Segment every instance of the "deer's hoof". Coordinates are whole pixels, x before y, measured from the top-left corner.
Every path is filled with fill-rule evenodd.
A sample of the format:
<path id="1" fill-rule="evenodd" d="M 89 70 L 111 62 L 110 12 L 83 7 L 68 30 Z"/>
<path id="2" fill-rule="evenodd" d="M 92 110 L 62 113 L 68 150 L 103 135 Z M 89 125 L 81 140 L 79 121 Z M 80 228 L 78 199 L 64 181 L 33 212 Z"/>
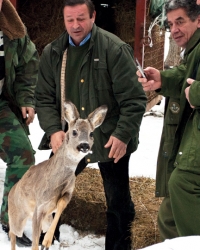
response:
<path id="1" fill-rule="evenodd" d="M 46 248 L 43 244 L 41 247 L 41 250 L 49 250 L 49 247 Z"/>

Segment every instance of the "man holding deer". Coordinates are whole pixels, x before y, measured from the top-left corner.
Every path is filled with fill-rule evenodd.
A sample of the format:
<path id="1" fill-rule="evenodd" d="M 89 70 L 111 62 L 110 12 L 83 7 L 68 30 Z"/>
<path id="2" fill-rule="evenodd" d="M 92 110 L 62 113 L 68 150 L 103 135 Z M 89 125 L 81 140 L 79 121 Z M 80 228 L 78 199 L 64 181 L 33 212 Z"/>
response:
<path id="1" fill-rule="evenodd" d="M 64 138 L 64 133 L 67 129 L 67 124 L 62 131 L 61 123 L 62 115 L 61 109 L 62 99 L 71 100 L 76 106 L 82 118 L 86 117 L 95 108 L 104 104 L 108 106 L 108 112 L 104 122 L 94 133 L 94 145 L 92 149 L 93 154 L 87 155 L 79 164 L 76 171 L 76 176 L 85 168 L 88 163 L 98 162 L 103 182 L 107 204 L 107 225 L 105 249 L 110 250 L 118 249 L 131 250 L 131 236 L 130 227 L 135 215 L 134 205 L 131 198 L 129 186 L 129 161 L 131 153 L 137 149 L 138 145 L 138 138 L 141 121 L 146 108 L 146 96 L 141 86 L 137 80 L 136 71 L 134 64 L 133 51 L 131 47 L 116 36 L 96 26 L 94 22 L 96 14 L 92 0 L 65 0 L 64 3 L 63 13 L 66 30 L 59 38 L 46 46 L 42 53 L 39 72 L 39 81 L 36 90 L 36 107 L 39 120 L 41 127 L 45 131 L 45 135 L 40 146 L 41 150 L 46 145 L 50 144 L 54 153 L 58 150 L 62 143 Z M 64 85 L 64 99 L 61 91 L 60 76 L 63 63 L 66 63 Z M 67 55 L 66 60 L 63 55 Z"/>

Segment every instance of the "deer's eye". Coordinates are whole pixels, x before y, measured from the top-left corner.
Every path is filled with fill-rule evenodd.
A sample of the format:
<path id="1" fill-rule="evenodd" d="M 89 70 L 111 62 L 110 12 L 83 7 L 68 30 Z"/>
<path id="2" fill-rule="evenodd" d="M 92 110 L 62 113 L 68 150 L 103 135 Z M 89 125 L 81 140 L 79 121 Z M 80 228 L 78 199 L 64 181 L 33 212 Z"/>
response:
<path id="1" fill-rule="evenodd" d="M 93 137 L 93 132 L 91 132 L 90 135 L 90 137 Z"/>
<path id="2" fill-rule="evenodd" d="M 74 129 L 72 133 L 74 137 L 75 136 L 77 135 L 77 131 L 75 130 Z"/>

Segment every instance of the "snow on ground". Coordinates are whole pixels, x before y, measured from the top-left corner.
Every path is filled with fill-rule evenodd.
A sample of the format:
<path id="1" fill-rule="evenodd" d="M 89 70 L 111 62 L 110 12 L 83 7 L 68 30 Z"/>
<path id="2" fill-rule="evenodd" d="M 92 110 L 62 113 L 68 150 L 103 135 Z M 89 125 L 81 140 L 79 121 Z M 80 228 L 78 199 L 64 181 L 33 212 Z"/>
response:
<path id="1" fill-rule="evenodd" d="M 141 125 L 140 134 L 140 143 L 137 151 L 133 153 L 130 159 L 130 166 L 129 171 L 130 177 L 141 176 L 155 178 L 156 172 L 156 162 L 162 128 L 163 122 L 163 117 L 159 115 L 163 113 L 164 98 L 160 105 L 157 105 L 152 108 L 153 112 L 148 112 L 144 117 Z M 106 237 L 101 237 L 91 234 L 84 236 L 80 235 L 75 229 L 68 225 L 62 225 L 60 228 L 60 243 L 55 241 L 49 250 L 83 250 L 87 249 L 98 250 L 103 250 L 105 246 L 104 242 Z M 179 238 L 172 240 L 146 248 L 144 249 L 153 250 L 195 250 L 200 249 L 200 236 L 196 237 Z M 34 123 L 30 125 L 30 131 L 31 133 L 30 137 L 33 147 L 36 152 L 36 163 L 38 163 L 49 158 L 50 150 L 41 151 L 37 149 L 38 146 L 43 134 L 44 134 L 40 127 L 36 116 Z M 0 226 L 0 250 L 10 250 L 10 243 L 7 236 Z M 0 160 L 0 202 L 2 199 L 3 185 L 6 165 Z M 25 230 L 26 235 L 31 238 L 31 221 L 28 221 Z M 97 163 L 89 165 L 91 167 L 97 167 Z M 30 247 L 24 247 L 23 249 L 26 250 L 31 249 Z M 16 250 L 22 249 L 17 246 Z"/>

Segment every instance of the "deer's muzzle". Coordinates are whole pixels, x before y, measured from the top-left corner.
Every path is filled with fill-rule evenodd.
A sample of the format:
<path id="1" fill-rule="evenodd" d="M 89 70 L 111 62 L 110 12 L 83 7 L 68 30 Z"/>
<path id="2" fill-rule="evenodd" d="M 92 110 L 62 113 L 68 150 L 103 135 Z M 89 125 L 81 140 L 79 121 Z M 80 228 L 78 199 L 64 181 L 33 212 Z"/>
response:
<path id="1" fill-rule="evenodd" d="M 90 149 L 90 147 L 88 143 L 82 143 L 77 146 L 78 151 L 82 151 L 83 153 L 87 153 Z"/>

